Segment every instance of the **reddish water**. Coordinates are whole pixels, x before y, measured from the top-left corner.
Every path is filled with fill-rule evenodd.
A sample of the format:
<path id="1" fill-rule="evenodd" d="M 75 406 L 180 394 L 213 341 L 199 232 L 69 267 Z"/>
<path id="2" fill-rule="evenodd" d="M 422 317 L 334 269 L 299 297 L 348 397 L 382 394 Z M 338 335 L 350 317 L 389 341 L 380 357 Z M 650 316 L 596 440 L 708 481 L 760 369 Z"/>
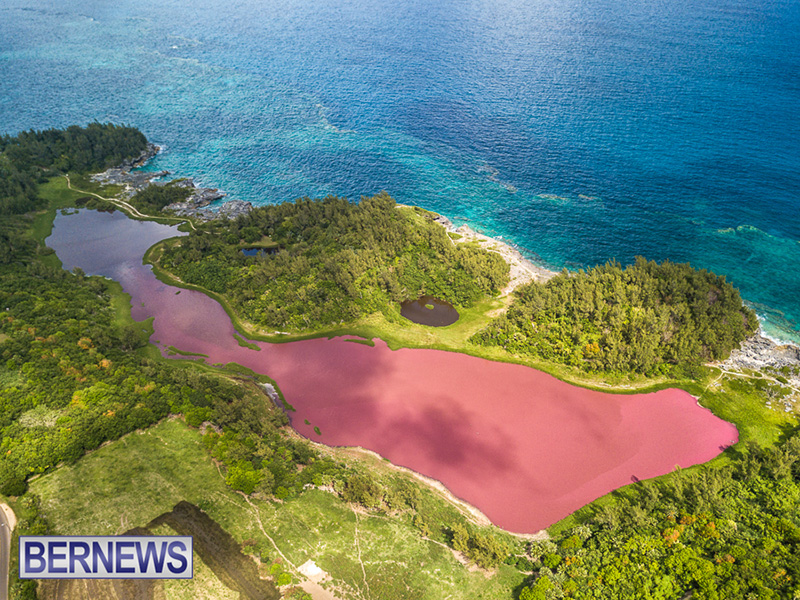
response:
<path id="1" fill-rule="evenodd" d="M 79 265 L 88 272 L 115 277 L 132 296 L 133 317 L 140 320 L 155 315 L 153 340 L 186 351 L 207 354 L 211 363 L 236 362 L 273 377 L 296 410 L 291 423 L 303 435 L 330 445 L 363 446 L 401 465 L 443 482 L 454 494 L 481 509 L 496 525 L 515 532 L 536 532 L 602 495 L 636 479 L 652 477 L 711 459 L 739 438 L 735 428 L 699 406 L 689 394 L 676 389 L 641 395 L 605 394 L 571 386 L 533 369 L 434 350 L 390 350 L 382 341 L 371 347 L 341 338 L 278 344 L 259 343 L 260 352 L 238 346 L 229 318 L 217 303 L 201 293 L 177 289 L 158 282 L 147 267 L 141 265 L 142 252 L 157 239 L 177 234 L 167 227 L 128 221 L 124 216 L 84 211 L 78 215 L 57 217 L 53 235 L 48 241 L 68 268 Z M 114 231 L 114 235 L 86 236 L 86 231 Z"/>

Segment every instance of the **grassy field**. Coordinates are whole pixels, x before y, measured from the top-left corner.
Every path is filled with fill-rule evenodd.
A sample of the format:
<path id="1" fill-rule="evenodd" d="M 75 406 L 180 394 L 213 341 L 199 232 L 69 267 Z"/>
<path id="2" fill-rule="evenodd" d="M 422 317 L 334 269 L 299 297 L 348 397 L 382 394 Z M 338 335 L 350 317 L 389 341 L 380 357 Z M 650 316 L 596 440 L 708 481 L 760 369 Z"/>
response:
<path id="1" fill-rule="evenodd" d="M 172 579 L 162 581 L 165 598 L 176 600 L 239 600 L 239 594 L 226 587 L 204 563 L 195 551 L 193 555 L 193 579 Z M 151 530 L 154 535 L 175 535 L 174 531 L 165 525 Z"/>
<path id="2" fill-rule="evenodd" d="M 311 559 L 332 576 L 339 598 L 373 598 L 383 600 L 420 598 L 441 599 L 511 598 L 509 591 L 522 581 L 523 575 L 505 565 L 493 576 L 467 569 L 442 544 L 424 539 L 402 516 L 360 514 L 328 492 L 312 489 L 285 503 L 249 500 L 228 488 L 208 453 L 201 446 L 199 433 L 177 420 L 167 420 L 145 431 L 132 433 L 85 456 L 73 466 L 64 466 L 31 482 L 31 491 L 41 496 L 43 511 L 57 534 L 115 534 L 144 525 L 182 500 L 198 505 L 241 543 L 253 544 L 271 560 L 284 557 L 296 567 Z M 176 584 L 165 587 L 169 598 L 188 598 L 193 592 L 187 584 Z M 201 570 L 201 577 L 214 575 Z"/>

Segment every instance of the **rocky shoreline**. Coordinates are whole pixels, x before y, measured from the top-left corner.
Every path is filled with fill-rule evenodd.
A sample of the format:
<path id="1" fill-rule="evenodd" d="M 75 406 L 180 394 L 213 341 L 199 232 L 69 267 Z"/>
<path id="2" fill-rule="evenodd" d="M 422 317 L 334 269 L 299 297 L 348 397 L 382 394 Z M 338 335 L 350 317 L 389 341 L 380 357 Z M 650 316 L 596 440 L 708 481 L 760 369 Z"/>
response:
<path id="1" fill-rule="evenodd" d="M 765 368 L 786 371 L 786 379 L 795 387 L 800 387 L 800 347 L 792 344 L 780 344 L 762 335 L 760 330 L 757 334 L 745 340 L 739 348 L 732 351 L 728 359 L 712 365 L 725 370 L 741 371 L 747 369 L 760 371 Z"/>
<path id="2" fill-rule="evenodd" d="M 800 347 L 792 344 L 781 344 L 764 336 L 760 331 L 743 342 L 739 348 L 732 351 L 729 359 L 712 364 L 724 370 L 739 371 L 747 369 L 759 371 L 765 368 L 779 370 L 785 367 L 790 368 L 786 378 L 793 387 L 800 388 Z M 499 253 L 509 265 L 511 278 L 509 285 L 501 292 L 504 297 L 520 286 L 531 281 L 546 282 L 558 273 L 536 265 L 524 257 L 519 250 L 505 242 L 476 232 L 466 225 L 456 228 L 448 218 L 438 214 L 433 220 L 445 228 L 447 232 L 460 236 L 453 243 L 479 242 L 483 248 Z"/>
<path id="3" fill-rule="evenodd" d="M 166 185 L 170 183 L 191 189 L 192 193 L 184 202 L 171 204 L 164 209 L 177 216 L 190 217 L 205 221 L 221 218 L 233 219 L 250 212 L 253 208 L 252 203 L 239 200 L 229 200 L 212 209 L 211 204 L 226 197 L 225 193 L 213 188 L 197 187 L 192 178 L 158 181 L 169 175 L 169 171 L 146 172 L 134 171 L 156 156 L 161 148 L 149 142 L 147 147 L 137 158 L 124 161 L 121 165 L 92 176 L 92 180 L 107 185 L 124 185 L 123 195 L 128 199 L 149 185 Z M 465 224 L 457 228 L 448 218 L 442 215 L 436 215 L 433 220 L 446 229 L 455 244 L 476 242 L 485 249 L 500 254 L 510 267 L 510 282 L 501 292 L 501 296 L 507 296 L 517 288 L 531 281 L 546 282 L 559 273 L 537 265 L 525 258 L 519 250 L 506 242 L 477 232 Z M 789 380 L 795 387 L 800 387 L 800 347 L 792 344 L 780 344 L 762 335 L 760 330 L 757 334 L 744 341 L 739 349 L 733 350 L 729 358 L 713 365 L 726 370 L 740 371 L 744 369 L 760 370 L 765 368 L 778 369 L 788 367 L 790 371 Z"/>
<path id="4" fill-rule="evenodd" d="M 520 251 L 504 241 L 478 233 L 466 225 L 455 228 L 452 222 L 445 216 L 437 215 L 433 220 L 443 226 L 448 233 L 453 234 L 454 243 L 478 242 L 482 248 L 500 254 L 509 265 L 510 271 L 510 282 L 501 292 L 501 296 L 506 296 L 518 287 L 532 281 L 545 282 L 558 274 L 558 273 L 539 266 L 524 257 Z"/>
<path id="5" fill-rule="evenodd" d="M 191 177 L 174 180 L 161 180 L 171 173 L 167 170 L 152 172 L 135 171 L 133 170 L 144 165 L 160 151 L 159 146 L 149 143 L 147 148 L 137 159 L 127 160 L 118 166 L 91 176 L 92 180 L 105 185 L 120 185 L 124 187 L 122 194 L 128 201 L 138 192 L 151 185 L 163 186 L 171 183 L 191 190 L 189 197 L 183 202 L 168 205 L 164 210 L 178 216 L 189 217 L 204 221 L 222 218 L 232 219 L 250 212 L 253 208 L 252 203 L 239 200 L 229 200 L 212 209 L 211 204 L 226 197 L 225 193 L 213 188 L 198 187 Z"/>

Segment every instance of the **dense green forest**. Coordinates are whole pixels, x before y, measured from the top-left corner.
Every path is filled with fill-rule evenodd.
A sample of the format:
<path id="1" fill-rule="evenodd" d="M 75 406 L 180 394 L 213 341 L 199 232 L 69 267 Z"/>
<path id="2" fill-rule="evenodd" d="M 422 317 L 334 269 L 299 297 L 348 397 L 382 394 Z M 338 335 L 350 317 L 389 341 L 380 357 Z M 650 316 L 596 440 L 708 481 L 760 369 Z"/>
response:
<path id="1" fill-rule="evenodd" d="M 269 407 L 262 394 L 255 392 L 249 379 L 210 374 L 147 358 L 136 350 L 147 343 L 143 325 L 123 322 L 115 312 L 108 282 L 49 266 L 40 259 L 45 253 L 29 235 L 30 220 L 21 216 L 6 216 L 0 224 L 0 232 L 7 243 L 4 261 L 0 262 L 0 466 L 0 494 L 13 496 L 25 493 L 29 476 L 47 471 L 62 462 L 75 462 L 87 451 L 134 430 L 152 425 L 169 414 L 183 414 L 189 424 L 196 426 L 207 420 L 220 430 L 220 439 L 209 446 L 228 468 L 227 482 L 233 487 L 251 493 L 254 482 L 262 494 L 297 495 L 305 484 L 324 474 L 328 482 L 336 473 L 343 482 L 347 475 L 341 466 L 311 450 L 307 444 L 289 436 L 284 427 L 288 421 L 284 413 Z M 109 158 L 95 157 L 101 167 L 140 154 L 139 146 L 127 148 L 123 137 L 120 148 L 109 148 Z M 20 523 L 19 533 L 43 533 L 47 525 L 34 512 Z M 14 582 L 14 597 L 35 598 L 35 582 Z M 41 137 L 56 144 L 63 138 L 46 132 Z M 67 154 L 60 164 L 85 164 Z M 45 157 L 67 149 L 59 148 L 39 151 Z M 34 196 L 32 206 L 43 204 Z M 82 139 L 73 129 L 72 139 Z"/>
<path id="2" fill-rule="evenodd" d="M 661 480 L 639 483 L 617 494 L 619 501 L 595 512 L 588 522 L 550 541 L 531 544 L 526 562 L 535 572 L 519 595 L 520 600 L 540 600 L 564 597 L 618 600 L 627 598 L 717 600 L 744 599 L 791 599 L 800 597 L 800 433 L 794 431 L 783 444 L 771 449 L 748 448 L 736 462 L 721 468 L 707 468 L 688 475 L 677 473 Z"/>
<path id="3" fill-rule="evenodd" d="M 497 292 L 508 280 L 508 266 L 499 255 L 466 245 L 455 245 L 427 211 L 397 210 L 394 200 L 384 193 L 356 203 L 332 196 L 321 200 L 304 199 L 278 205 L 261 207 L 234 221 L 208 223 L 177 244 L 166 248 L 158 264 L 188 282 L 225 295 L 244 318 L 263 327 L 298 330 L 318 328 L 350 322 L 368 313 L 399 313 L 398 302 L 429 294 L 458 306 L 469 306 L 480 298 Z M 245 257 L 241 247 L 258 244 L 275 246 L 277 252 Z"/>
<path id="4" fill-rule="evenodd" d="M 132 350 L 146 343 L 139 325 L 118 326 L 104 279 L 86 278 L 32 262 L 27 266 L 3 266 L 0 293 L 2 343 L 0 349 L 3 365 L 0 369 L 0 455 L 0 493 L 15 495 L 24 491 L 27 476 L 48 470 L 62 461 L 76 461 L 84 452 L 135 429 L 147 427 L 169 414 L 184 414 L 188 423 L 197 426 L 206 420 L 226 429 L 215 454 L 231 468 L 230 483 L 237 489 L 253 492 L 236 474 L 244 448 L 260 448 L 249 461 L 259 467 L 271 465 L 268 487 L 266 471 L 250 476 L 265 493 L 282 486 L 287 494 L 296 493 L 315 473 L 315 469 L 304 469 L 304 481 L 294 481 L 297 464 L 306 464 L 315 455 L 303 444 L 285 439 L 278 429 L 287 423 L 284 413 L 267 408 L 245 385 L 143 357 Z"/>
<path id="5" fill-rule="evenodd" d="M 590 370 L 617 372 L 633 371 L 650 375 L 673 372 L 725 357 L 758 327 L 755 314 L 744 306 L 737 290 L 724 279 L 704 270 L 695 270 L 687 264 L 658 263 L 641 258 L 623 269 L 619 263 L 613 262 L 575 273 L 564 272 L 543 284 L 534 282 L 520 288 L 510 309 L 473 337 L 471 341 L 488 346 L 500 346 L 513 353 L 525 354 Z"/>
<path id="6" fill-rule="evenodd" d="M 70 171 L 82 173 L 100 171 L 121 164 L 124 160 L 138 157 L 147 148 L 147 140 L 141 132 L 133 128 L 109 124 L 91 123 L 86 127 L 72 126 L 64 130 L 54 129 L 24 132 L 12 137 L 8 135 L 0 136 L 0 215 L 20 214 L 42 207 L 36 193 L 36 185 L 47 177 Z"/>

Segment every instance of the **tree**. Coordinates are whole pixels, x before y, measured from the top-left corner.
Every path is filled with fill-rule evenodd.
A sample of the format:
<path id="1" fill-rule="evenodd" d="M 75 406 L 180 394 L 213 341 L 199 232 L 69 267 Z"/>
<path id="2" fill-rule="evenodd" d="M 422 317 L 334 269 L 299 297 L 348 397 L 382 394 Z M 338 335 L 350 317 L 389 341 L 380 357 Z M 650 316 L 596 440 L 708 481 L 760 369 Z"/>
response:
<path id="1" fill-rule="evenodd" d="M 383 496 L 383 491 L 379 485 L 372 480 L 368 475 L 357 474 L 351 476 L 347 481 L 342 496 L 345 501 L 362 504 L 365 508 L 377 508 L 381 503 Z"/>
<path id="2" fill-rule="evenodd" d="M 261 472 L 255 470 L 252 464 L 248 462 L 242 461 L 229 468 L 225 480 L 226 484 L 235 490 L 241 491 L 248 495 L 252 494 L 258 484 L 261 477 Z"/>

